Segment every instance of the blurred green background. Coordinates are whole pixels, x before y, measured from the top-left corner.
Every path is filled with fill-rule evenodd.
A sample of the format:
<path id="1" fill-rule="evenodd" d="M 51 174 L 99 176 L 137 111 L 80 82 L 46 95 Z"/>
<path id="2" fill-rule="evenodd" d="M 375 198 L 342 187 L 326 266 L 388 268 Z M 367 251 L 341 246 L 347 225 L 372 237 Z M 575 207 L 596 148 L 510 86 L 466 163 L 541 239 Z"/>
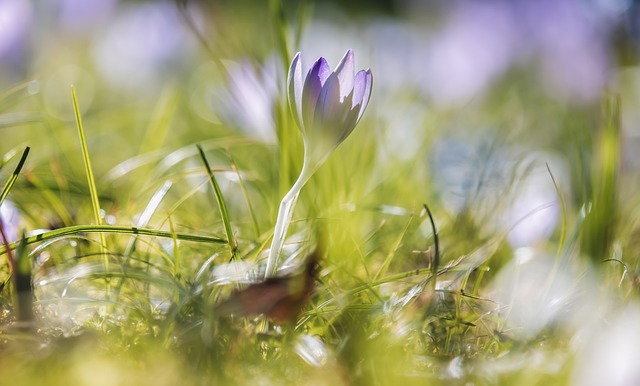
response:
<path id="1" fill-rule="evenodd" d="M 236 1 L 0 0 L 0 186 L 5 186 L 25 146 L 32 147 L 27 163 L 0 210 L 10 239 L 15 242 L 23 228 L 29 235 L 94 222 L 69 86 L 76 89 L 105 224 L 214 236 L 224 236 L 224 224 L 194 144 L 201 143 L 219 181 L 239 248 L 239 264 L 230 275 L 227 245 L 156 237 L 108 236 L 108 258 L 122 274 L 118 296 L 104 296 L 110 285 L 96 237 L 83 233 L 35 245 L 30 251 L 37 329 L 27 333 L 16 326 L 8 263 L 2 267 L 2 384 L 71 383 L 83 384 L 244 383 L 392 384 L 398 382 L 427 383 L 629 385 L 640 379 L 634 364 L 640 341 L 633 326 L 640 322 L 637 294 L 640 257 L 640 157 L 640 66 L 640 5 L 632 0 L 352 1 Z M 321 55 L 334 67 L 348 48 L 355 51 L 356 68 L 371 68 L 375 80 L 371 102 L 360 124 L 303 190 L 293 222 L 283 272 L 301 265 L 310 230 L 320 224 L 326 254 L 313 299 L 295 325 L 281 328 L 262 319 L 219 321 L 214 306 L 234 289 L 260 277 L 280 199 L 296 179 L 302 160 L 302 143 L 286 105 L 286 77 L 290 59 L 300 50 L 306 68 Z M 441 271 L 437 281 L 428 275 L 436 240 L 422 206 L 430 206 L 440 235 Z"/>

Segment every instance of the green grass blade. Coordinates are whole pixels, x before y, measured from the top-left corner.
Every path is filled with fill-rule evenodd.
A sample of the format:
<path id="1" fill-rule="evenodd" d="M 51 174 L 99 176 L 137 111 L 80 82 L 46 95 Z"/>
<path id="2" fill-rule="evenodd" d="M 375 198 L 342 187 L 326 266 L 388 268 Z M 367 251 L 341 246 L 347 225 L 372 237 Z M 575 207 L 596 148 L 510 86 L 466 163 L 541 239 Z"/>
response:
<path id="1" fill-rule="evenodd" d="M 593 157 L 590 164 L 591 176 L 591 192 L 589 213 L 585 220 L 582 241 L 582 246 L 585 253 L 590 256 L 593 262 L 598 264 L 604 260 L 611 257 L 612 248 L 616 235 L 618 223 L 619 208 L 618 195 L 620 167 L 621 141 L 620 137 L 621 125 L 621 113 L 620 108 L 621 102 L 618 96 L 605 99 L 605 113 L 603 125 L 598 138 L 593 144 Z"/>
<path id="2" fill-rule="evenodd" d="M 180 276 L 181 267 L 180 260 L 181 260 L 180 255 L 180 250 L 178 247 L 178 240 L 175 233 L 174 229 L 174 225 L 170 216 L 168 219 L 171 232 L 173 236 L 172 238 L 173 244 L 172 242 L 173 248 L 172 255 L 173 259 L 172 264 L 173 272 L 173 276 L 177 278 Z"/>
<path id="3" fill-rule="evenodd" d="M 17 179 L 19 174 L 21 171 L 25 163 L 31 148 L 27 146 L 24 151 L 13 173 L 2 190 L 0 194 L 0 207 L 7 196 L 11 188 Z"/>
<path id="4" fill-rule="evenodd" d="M 41 115 L 34 113 L 8 113 L 0 115 L 0 128 L 8 128 L 29 123 L 36 123 L 41 121 L 42 119 Z"/>
<path id="5" fill-rule="evenodd" d="M 373 278 L 374 281 L 385 275 L 392 261 L 395 256 L 398 249 L 399 249 L 402 242 L 413 220 L 414 216 L 410 215 L 404 227 L 398 236 L 395 242 L 386 257 L 383 263 L 379 269 L 376 273 Z"/>
<path id="6" fill-rule="evenodd" d="M 438 268 L 440 264 L 440 258 L 439 239 L 436 226 L 434 221 L 433 216 L 427 204 L 424 204 L 423 206 L 429 218 L 433 234 L 434 240 L 434 249 L 435 249 L 431 266 L 434 277 L 433 283 L 432 285 L 432 289 L 435 290 L 437 277 L 435 276 L 437 272 Z"/>
<path id="7" fill-rule="evenodd" d="M 138 154 L 144 154 L 149 153 L 155 150 L 162 148 L 176 113 L 179 102 L 179 91 L 169 85 L 161 94 L 159 98 L 152 114 L 151 119 L 145 131 Z"/>
<path id="8" fill-rule="evenodd" d="M 260 230 L 255 212 L 252 204 L 245 184 L 243 179 L 233 158 L 229 151 L 228 155 L 231 166 L 233 171 L 237 174 L 240 187 L 244 197 L 251 217 L 255 232 L 256 232 L 256 237 L 259 237 L 260 233 Z"/>
<path id="9" fill-rule="evenodd" d="M 8 110 L 9 108 L 19 104 L 19 103 L 36 94 L 39 87 L 38 85 L 38 81 L 32 80 L 31 81 L 27 81 L 17 85 L 1 93 L 0 94 L 0 110 L 3 111 Z M 31 116 L 33 113 L 28 113 L 24 116 Z"/>
<path id="10" fill-rule="evenodd" d="M 63 199 L 62 195 L 65 193 L 64 189 L 60 188 L 55 189 L 45 183 L 37 174 L 32 173 L 25 176 L 28 186 L 39 194 L 46 203 L 46 204 L 50 209 L 52 214 L 58 218 L 63 226 L 73 225 L 74 219 Z"/>
<path id="11" fill-rule="evenodd" d="M 16 269 L 14 273 L 16 294 L 18 321 L 22 328 L 28 330 L 32 325 L 34 320 L 33 301 L 34 296 L 32 286 L 31 260 L 29 257 L 24 232 L 18 245 L 15 256 L 16 259 L 15 264 Z"/>
<path id="12" fill-rule="evenodd" d="M 89 188 L 93 211 L 94 219 L 96 225 L 102 225 L 99 200 L 96 187 L 95 180 L 92 169 L 87 145 L 85 133 L 83 125 L 76 93 L 74 86 L 71 86 L 72 98 L 74 110 L 78 132 L 81 145 L 85 169 Z M 99 234 L 101 244 L 104 254 L 104 261 L 105 269 L 108 273 L 109 264 L 109 260 L 106 248 L 106 240 L 103 233 Z"/>
<path id="13" fill-rule="evenodd" d="M 164 238 L 175 238 L 179 240 L 205 243 L 222 244 L 228 244 L 227 240 L 222 238 L 210 236 L 198 235 L 182 233 L 174 233 L 167 231 L 145 228 L 105 225 L 80 225 L 61 228 L 31 236 L 26 238 L 26 243 L 31 244 L 50 240 L 62 237 L 84 233 L 113 234 L 120 234 L 139 235 Z M 12 250 L 17 247 L 18 242 L 13 242 L 9 246 Z M 0 256 L 6 252 L 6 247 L 0 247 Z"/>
<path id="14" fill-rule="evenodd" d="M 72 85 L 71 89 L 72 93 L 73 104 L 77 127 L 82 150 L 83 160 L 84 160 L 85 172 L 87 177 L 89 188 L 93 211 L 94 219 L 97 225 L 101 225 L 100 205 L 90 159 L 87 145 L 86 138 L 78 103 L 75 89 Z"/>
<path id="15" fill-rule="evenodd" d="M 171 181 L 166 181 L 154 194 L 140 216 L 137 223 L 136 222 L 136 227 L 146 227 L 150 221 L 151 217 L 155 212 L 162 201 L 168 192 L 172 185 Z M 124 255 L 127 256 L 131 255 L 135 249 L 137 237 L 133 237 L 129 242 L 125 251 Z"/>
<path id="16" fill-rule="evenodd" d="M 272 15 L 272 20 L 274 28 L 274 32 L 276 37 L 276 43 L 285 75 L 285 77 L 289 61 L 289 56 L 287 40 L 288 32 L 288 28 L 282 0 L 270 0 L 269 5 L 270 11 Z"/>
<path id="17" fill-rule="evenodd" d="M 220 213 L 224 226 L 232 259 L 235 259 L 237 250 L 237 243 L 233 233 L 225 201 L 219 186 L 204 153 L 202 148 L 198 143 L 197 147 L 199 154 L 205 167 L 215 194 Z"/>

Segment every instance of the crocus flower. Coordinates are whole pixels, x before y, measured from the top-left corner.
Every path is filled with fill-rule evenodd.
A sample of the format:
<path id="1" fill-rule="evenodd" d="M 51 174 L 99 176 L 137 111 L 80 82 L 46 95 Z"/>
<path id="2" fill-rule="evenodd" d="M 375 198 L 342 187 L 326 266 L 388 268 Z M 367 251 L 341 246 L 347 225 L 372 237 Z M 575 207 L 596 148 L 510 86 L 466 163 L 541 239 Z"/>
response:
<path id="1" fill-rule="evenodd" d="M 303 136 L 305 154 L 301 173 L 294 185 L 281 201 L 266 269 L 266 277 L 275 274 L 278 258 L 283 245 L 298 195 L 303 186 L 337 146 L 351 133 L 362 116 L 370 99 L 373 80 L 371 70 L 361 70 L 354 74 L 354 53 L 349 49 L 333 72 L 324 58 L 320 57 L 311 67 L 303 79 L 302 74 L 302 65 L 300 53 L 296 54 L 290 66 L 288 77 L 288 97 L 290 109 Z"/>
<path id="2" fill-rule="evenodd" d="M 373 80 L 371 70 L 361 70 L 354 74 L 354 55 L 352 50 L 348 50 L 334 71 L 332 72 L 326 60 L 322 57 L 316 60 L 303 79 L 302 74 L 302 62 L 300 53 L 296 54 L 290 67 L 288 78 L 288 90 L 289 106 L 298 126 L 302 131 L 305 144 L 305 156 L 318 163 L 322 162 L 353 130 L 365 111 L 370 98 Z"/>

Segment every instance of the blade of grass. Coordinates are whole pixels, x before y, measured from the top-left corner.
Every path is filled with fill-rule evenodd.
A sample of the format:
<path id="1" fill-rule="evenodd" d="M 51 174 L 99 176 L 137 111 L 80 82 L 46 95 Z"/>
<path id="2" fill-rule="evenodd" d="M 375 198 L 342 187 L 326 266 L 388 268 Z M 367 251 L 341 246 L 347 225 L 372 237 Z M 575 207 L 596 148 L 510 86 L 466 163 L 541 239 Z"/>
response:
<path id="1" fill-rule="evenodd" d="M 11 188 L 17 179 L 19 174 L 21 171 L 25 163 L 31 148 L 27 146 L 24 151 L 13 173 L 2 190 L 0 194 L 0 207 L 7 196 Z"/>
<path id="2" fill-rule="evenodd" d="M 162 201 L 168 192 L 172 185 L 171 181 L 167 180 L 154 194 L 150 200 L 136 223 L 136 227 L 142 228 L 147 226 L 152 216 L 155 212 Z M 124 255 L 127 256 L 131 255 L 135 249 L 137 237 L 133 237 L 129 242 L 125 251 Z"/>
<path id="3" fill-rule="evenodd" d="M 546 167 L 555 189 L 557 195 L 560 202 L 562 214 L 561 219 L 560 239 L 559 239 L 557 252 L 553 267 L 547 281 L 543 298 L 545 299 L 550 289 L 559 268 L 566 242 L 567 220 L 567 211 L 566 202 L 548 163 L 547 162 Z"/>
<path id="4" fill-rule="evenodd" d="M 16 267 L 16 261 L 11 250 L 16 248 L 11 248 L 9 241 L 5 232 L 4 223 L 1 215 L 0 217 L 0 243 L 3 249 L 7 251 L 7 257 L 9 265 L 10 271 L 10 276 L 14 284 L 15 282 L 15 274 L 17 270 Z"/>
<path id="5" fill-rule="evenodd" d="M 304 29 L 304 25 L 308 23 L 311 18 L 313 12 L 314 4 L 310 1 L 304 0 L 299 2 L 299 6 L 296 23 L 293 41 L 293 45 L 296 47 L 299 47 L 302 40 Z"/>
<path id="6" fill-rule="evenodd" d="M 17 318 L 19 324 L 21 328 L 27 331 L 33 327 L 34 316 L 33 307 L 33 297 L 31 263 L 27 250 L 25 236 L 23 232 L 16 251 L 16 259 L 15 266 L 16 270 L 14 273 L 16 294 L 17 308 L 18 313 Z"/>
<path id="7" fill-rule="evenodd" d="M 590 164 L 591 184 L 590 210 L 585 220 L 582 241 L 582 246 L 586 254 L 591 257 L 592 262 L 599 264 L 603 260 L 611 257 L 613 243 L 616 237 L 619 213 L 618 190 L 621 147 L 620 135 L 621 121 L 621 103 L 619 95 L 605 99 L 603 126 L 600 131 L 598 139 L 593 144 L 593 157 Z"/>
<path id="8" fill-rule="evenodd" d="M 136 227 L 146 227 L 152 216 L 172 185 L 171 181 L 166 180 L 163 186 L 156 191 L 140 216 L 136 224 Z M 123 267 L 129 267 L 132 253 L 135 251 L 138 239 L 139 237 L 135 236 L 131 237 L 123 255 L 127 257 L 122 266 Z M 124 279 L 116 285 L 114 292 L 114 298 L 118 298 L 124 284 Z M 170 229 L 173 233 L 173 228 Z"/>
<path id="9" fill-rule="evenodd" d="M 7 251 L 10 270 L 10 281 L 12 282 L 15 295 L 13 302 L 13 307 L 17 312 L 17 326 L 25 332 L 29 331 L 32 326 L 33 318 L 33 294 L 31 282 L 31 263 L 26 248 L 24 232 L 20 241 L 16 242 L 18 244 L 15 256 L 9 248 L 8 240 L 4 228 L 4 224 L 0 216 L 0 242 Z"/>
<path id="10" fill-rule="evenodd" d="M 413 220 L 414 216 L 412 213 L 409 217 L 404 227 L 398 236 L 393 246 L 390 250 L 383 263 L 379 269 L 376 273 L 373 278 L 374 281 L 381 277 L 385 275 L 388 269 L 391 262 L 395 256 L 396 251 L 398 250 L 408 230 L 410 225 Z"/>
<path id="11" fill-rule="evenodd" d="M 32 80 L 17 85 L 11 88 L 0 94 L 0 110 L 4 111 L 26 99 L 38 93 L 39 88 L 38 81 Z"/>
<path id="12" fill-rule="evenodd" d="M 276 37 L 276 44 L 281 61 L 281 63 L 285 76 L 288 69 L 289 56 L 287 40 L 288 32 L 288 28 L 282 0 L 270 0 L 269 5 L 274 29 L 274 33 Z"/>
<path id="13" fill-rule="evenodd" d="M 227 152 L 230 163 L 233 171 L 235 171 L 238 177 L 239 184 L 247 205 L 253 224 L 256 233 L 256 237 L 260 237 L 260 231 L 256 215 L 247 190 L 246 186 L 233 157 L 230 152 Z"/>
<path id="14" fill-rule="evenodd" d="M 4 166 L 12 160 L 18 152 L 18 151 L 17 147 L 14 147 L 4 154 L 0 160 L 0 172 L 4 167 Z"/>
<path id="15" fill-rule="evenodd" d="M 0 115 L 0 129 L 4 128 L 8 128 L 29 123 L 36 123 L 41 121 L 42 117 L 40 114 L 34 113 L 9 113 Z"/>
<path id="16" fill-rule="evenodd" d="M 102 225 L 99 200 L 96 186 L 89 155 L 86 139 L 75 88 L 72 84 L 71 89 L 73 106 L 75 115 L 78 132 L 81 145 L 86 175 L 92 204 L 94 219 L 96 225 Z M 103 233 L 99 233 L 101 248 L 104 255 L 104 265 L 107 273 L 109 270 L 109 259 L 106 246 L 106 239 Z"/>
<path id="17" fill-rule="evenodd" d="M 435 290 L 436 286 L 436 281 L 437 279 L 435 275 L 437 272 L 440 263 L 440 259 L 439 240 L 435 223 L 431 212 L 426 202 L 423 206 L 429 218 L 432 229 L 434 240 L 434 247 L 435 251 L 433 260 L 431 265 L 432 271 L 434 275 L 434 279 L 432 285 L 432 289 Z"/>
<path id="18" fill-rule="evenodd" d="M 168 219 L 171 232 L 173 236 L 172 239 L 173 251 L 172 249 L 173 255 L 173 262 L 172 266 L 173 270 L 173 274 L 176 279 L 180 278 L 181 267 L 180 260 L 180 251 L 178 247 L 178 240 L 174 230 L 174 226 L 171 215 Z"/>
<path id="19" fill-rule="evenodd" d="M 205 36 L 205 34 L 199 29 L 197 24 L 188 9 L 186 0 L 176 0 L 176 4 L 184 22 L 188 28 L 198 41 L 202 48 L 206 51 L 219 69 L 224 71 L 225 67 L 220 58 L 220 47 L 213 47 Z"/>
<path id="20" fill-rule="evenodd" d="M 67 192 L 63 189 L 56 189 L 53 187 L 47 186 L 36 174 L 30 173 L 32 174 L 24 175 L 29 185 L 43 200 L 48 208 L 57 216 L 61 223 L 61 224 L 65 226 L 73 224 L 73 217 L 68 208 L 63 201 L 62 196 Z"/>
<path id="21" fill-rule="evenodd" d="M 159 98 L 153 112 L 149 123 L 145 131 L 143 140 L 140 147 L 138 154 L 145 154 L 161 148 L 164 143 L 177 109 L 179 101 L 179 92 L 175 87 L 169 86 L 164 89 Z"/>
<path id="22" fill-rule="evenodd" d="M 165 238 L 176 238 L 180 240 L 196 242 L 220 244 L 228 244 L 227 240 L 222 238 L 210 236 L 198 235 L 182 233 L 174 233 L 167 231 L 153 229 L 133 227 L 105 225 L 80 225 L 61 228 L 31 236 L 26 238 L 26 243 L 31 244 L 54 239 L 61 237 L 83 233 L 102 233 L 140 235 Z M 10 243 L 8 247 L 12 250 L 17 247 L 18 242 Z M 6 253 L 6 247 L 0 247 L 0 255 Z"/>
<path id="23" fill-rule="evenodd" d="M 202 148 L 198 143 L 197 148 L 202 161 L 205 167 L 215 194 L 221 217 L 224 225 L 232 260 L 236 258 L 237 247 L 237 243 L 232 230 L 225 201 L 219 186 L 204 153 Z"/>

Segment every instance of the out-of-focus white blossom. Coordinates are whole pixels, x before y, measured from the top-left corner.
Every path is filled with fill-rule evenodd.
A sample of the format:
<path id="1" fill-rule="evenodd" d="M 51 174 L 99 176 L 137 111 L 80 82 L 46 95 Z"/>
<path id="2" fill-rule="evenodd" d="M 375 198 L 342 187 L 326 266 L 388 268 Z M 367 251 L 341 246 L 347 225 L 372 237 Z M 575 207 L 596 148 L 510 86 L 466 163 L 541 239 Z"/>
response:
<path id="1" fill-rule="evenodd" d="M 228 78 L 227 87 L 219 87 L 220 91 L 214 93 L 213 109 L 222 120 L 247 134 L 261 139 L 269 143 L 276 142 L 276 132 L 274 115 L 275 103 L 278 96 L 278 82 L 277 78 L 278 64 L 274 57 L 259 66 L 253 66 L 248 61 L 232 62 L 225 62 Z"/>
<path id="2" fill-rule="evenodd" d="M 627 305 L 625 310 L 613 317 L 607 316 L 607 321 L 604 325 L 594 329 L 593 336 L 583 336 L 589 335 L 588 331 L 581 337 L 586 344 L 581 348 L 573 374 L 572 384 L 576 386 L 634 386 L 640 384 L 640 368 L 636 360 L 640 357 L 640 331 L 638 327 L 640 323 L 640 307 L 636 304 Z M 594 318 L 595 322 L 599 318 Z"/>

